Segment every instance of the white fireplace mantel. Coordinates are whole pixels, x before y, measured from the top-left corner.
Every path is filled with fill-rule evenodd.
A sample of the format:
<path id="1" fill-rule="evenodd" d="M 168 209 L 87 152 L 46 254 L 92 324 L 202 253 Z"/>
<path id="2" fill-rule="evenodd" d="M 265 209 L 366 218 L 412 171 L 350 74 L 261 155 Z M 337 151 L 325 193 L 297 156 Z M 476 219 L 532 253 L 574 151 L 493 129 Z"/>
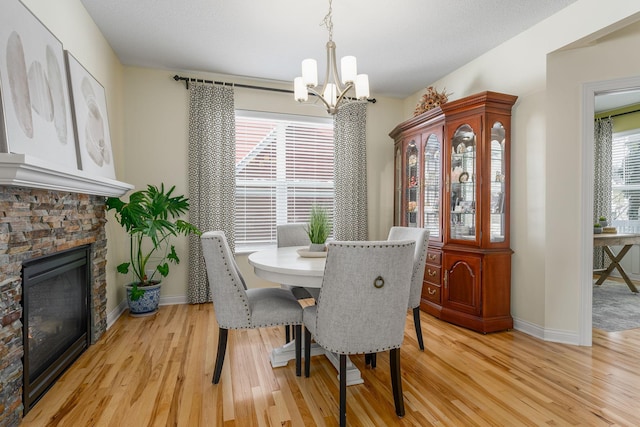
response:
<path id="1" fill-rule="evenodd" d="M 23 154 L 5 153 L 0 153 L 0 185 L 13 186 L 19 186 L 87 194 L 119 197 L 135 187 L 130 184 L 102 177 L 91 175 L 79 170 L 69 171 L 63 171 L 35 157 Z"/>

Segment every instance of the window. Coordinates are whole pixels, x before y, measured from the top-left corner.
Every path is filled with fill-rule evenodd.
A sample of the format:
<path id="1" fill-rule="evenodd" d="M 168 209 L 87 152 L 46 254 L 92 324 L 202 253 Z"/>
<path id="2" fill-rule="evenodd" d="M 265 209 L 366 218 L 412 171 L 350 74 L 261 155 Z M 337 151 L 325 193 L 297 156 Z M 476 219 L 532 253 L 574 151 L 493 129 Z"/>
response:
<path id="1" fill-rule="evenodd" d="M 235 227 L 236 251 L 241 252 L 276 245 L 276 224 L 307 222 L 313 204 L 328 208 L 332 220 L 334 191 L 333 174 L 333 124 L 331 119 L 242 111 L 236 111 L 236 204 Z"/>
<path id="2" fill-rule="evenodd" d="M 640 223 L 634 222 L 640 219 L 640 129 L 613 134 L 612 149 L 612 217 L 620 231 L 639 232 L 636 228 Z"/>

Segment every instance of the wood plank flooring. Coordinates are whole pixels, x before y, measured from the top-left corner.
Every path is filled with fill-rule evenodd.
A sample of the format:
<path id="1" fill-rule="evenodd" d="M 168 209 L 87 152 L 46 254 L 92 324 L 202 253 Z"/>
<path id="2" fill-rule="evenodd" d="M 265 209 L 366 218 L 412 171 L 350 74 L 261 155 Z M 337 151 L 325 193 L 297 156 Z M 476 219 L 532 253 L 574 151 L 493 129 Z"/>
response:
<path id="1" fill-rule="evenodd" d="M 211 384 L 217 340 L 217 326 L 211 304 L 162 306 L 157 316 L 134 319 L 125 314 L 111 327 L 99 342 L 88 349 L 24 419 L 22 426 L 221 426 L 228 427 L 267 426 L 334 426 L 338 424 L 338 383 L 335 370 L 324 356 L 313 356 L 310 378 L 296 377 L 293 360 L 285 367 L 272 369 L 268 352 L 284 342 L 284 328 L 267 328 L 258 330 L 230 331 L 226 360 L 220 385 Z M 406 331 L 401 357 L 406 415 L 400 420 L 395 414 L 389 376 L 388 352 L 379 354 L 376 369 L 365 368 L 363 355 L 351 358 L 363 373 L 365 384 L 348 387 L 347 422 L 349 426 L 537 426 L 541 425 L 640 426 L 640 377 L 638 366 L 640 359 L 640 329 L 614 333 L 594 331 L 593 347 L 578 347 L 544 342 L 517 331 L 483 335 L 448 324 L 422 313 L 425 352 L 419 352 L 411 317 L 407 316 Z"/>

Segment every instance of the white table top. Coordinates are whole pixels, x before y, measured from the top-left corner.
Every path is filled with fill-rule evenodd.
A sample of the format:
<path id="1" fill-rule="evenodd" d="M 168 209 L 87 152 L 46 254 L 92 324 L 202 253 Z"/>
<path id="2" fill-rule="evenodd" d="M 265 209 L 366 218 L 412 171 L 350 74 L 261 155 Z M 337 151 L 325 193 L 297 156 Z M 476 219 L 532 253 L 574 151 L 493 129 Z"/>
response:
<path id="1" fill-rule="evenodd" d="M 317 288 L 321 287 L 324 273 L 324 269 L 326 258 L 311 258 L 301 257 L 296 250 L 301 249 L 307 249 L 307 246 L 275 248 L 258 251 L 253 253 L 248 256 L 248 263 L 252 265 L 257 276 L 269 281 L 279 284 Z"/>

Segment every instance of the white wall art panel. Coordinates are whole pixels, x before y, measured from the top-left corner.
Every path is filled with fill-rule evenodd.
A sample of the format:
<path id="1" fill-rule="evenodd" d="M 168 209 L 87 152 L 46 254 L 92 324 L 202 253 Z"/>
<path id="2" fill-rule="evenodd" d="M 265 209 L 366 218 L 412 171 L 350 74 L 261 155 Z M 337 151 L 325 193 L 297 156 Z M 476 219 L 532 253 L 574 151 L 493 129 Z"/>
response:
<path id="1" fill-rule="evenodd" d="M 107 114 L 107 108 L 105 91 L 103 87 L 70 53 L 66 52 L 67 67 L 69 74 L 69 84 L 71 91 L 72 109 L 77 138 L 80 160 L 80 168 L 89 173 L 108 178 L 115 179 L 115 172 L 108 119 Z"/>
<path id="2" fill-rule="evenodd" d="M 56 165 L 65 170 L 77 170 L 78 166 L 62 44 L 19 0 L 3 0 L 0 16 L 0 104 L 2 124 L 0 135 L 0 151 L 31 155 Z"/>

